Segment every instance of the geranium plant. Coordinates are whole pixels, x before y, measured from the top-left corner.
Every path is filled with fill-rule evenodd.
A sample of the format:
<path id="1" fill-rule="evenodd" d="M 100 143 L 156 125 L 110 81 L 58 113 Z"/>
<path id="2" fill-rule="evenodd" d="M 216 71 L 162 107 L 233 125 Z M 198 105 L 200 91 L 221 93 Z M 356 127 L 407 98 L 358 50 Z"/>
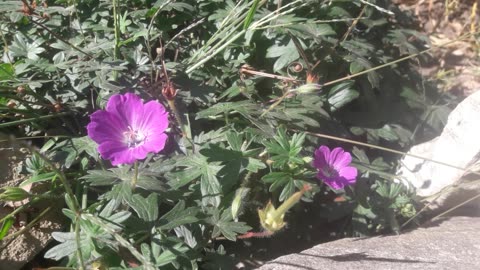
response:
<path id="1" fill-rule="evenodd" d="M 232 243 L 280 234 L 301 234 L 293 225 L 308 203 L 319 207 L 318 215 L 331 222 L 342 220 L 342 234 L 363 235 L 399 229 L 398 222 L 415 215 L 410 192 L 392 183 L 396 160 L 390 155 L 371 151 L 365 145 L 386 144 L 390 147 L 401 148 L 412 144 L 421 136 L 435 133 L 446 114 L 431 112 L 429 107 L 442 102 L 412 80 L 417 76 L 408 62 L 389 63 L 423 46 L 425 37 L 394 20 L 391 14 L 402 14 L 390 1 L 321 1 L 304 0 L 284 1 L 220 1 L 200 0 L 114 1 L 8 1 L 0 4 L 0 31 L 2 35 L 3 61 L 0 65 L 1 109 L 5 116 L 0 122 L 0 127 L 18 137 L 35 137 L 34 145 L 26 145 L 34 154 L 24 163 L 30 177 L 25 183 L 48 186 L 48 198 L 63 205 L 62 213 L 69 219 L 63 231 L 51 235 L 58 243 L 44 255 L 64 266 L 80 269 L 232 269 L 236 245 Z M 1 196 L 3 200 L 15 200 L 10 190 Z M 29 194 L 31 204 L 46 195 Z M 411 120 L 420 118 L 425 125 L 418 126 Z M 355 148 L 354 141 L 364 142 Z"/>

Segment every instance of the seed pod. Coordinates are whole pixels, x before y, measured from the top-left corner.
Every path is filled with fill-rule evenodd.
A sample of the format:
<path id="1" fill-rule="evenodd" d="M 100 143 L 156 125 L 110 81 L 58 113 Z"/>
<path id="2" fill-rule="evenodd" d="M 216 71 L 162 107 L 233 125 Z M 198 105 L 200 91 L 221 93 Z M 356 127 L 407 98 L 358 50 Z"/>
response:
<path id="1" fill-rule="evenodd" d="M 23 86 L 18 86 L 16 90 L 17 94 L 24 95 L 26 92 L 25 87 Z"/>
<path id="2" fill-rule="evenodd" d="M 17 105 L 15 101 L 11 100 L 10 99 L 7 103 L 7 107 L 11 109 L 15 108 Z"/>

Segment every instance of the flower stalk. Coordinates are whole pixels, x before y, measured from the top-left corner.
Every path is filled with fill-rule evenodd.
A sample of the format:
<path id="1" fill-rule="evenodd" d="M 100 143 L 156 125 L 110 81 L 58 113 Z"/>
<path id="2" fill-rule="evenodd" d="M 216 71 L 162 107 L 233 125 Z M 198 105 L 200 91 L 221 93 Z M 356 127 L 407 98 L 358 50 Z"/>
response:
<path id="1" fill-rule="evenodd" d="M 301 190 L 295 193 L 291 196 L 285 201 L 276 209 L 270 201 L 264 209 L 259 209 L 258 213 L 262 227 L 267 231 L 272 234 L 282 229 L 286 224 L 284 220 L 285 213 L 297 203 L 299 202 L 305 192 L 311 189 L 311 185 L 305 185 Z"/>
<path id="2" fill-rule="evenodd" d="M 175 103 L 176 98 L 178 90 L 175 89 L 173 85 L 169 80 L 165 85 L 162 90 L 162 94 L 167 101 L 168 105 L 170 109 L 174 114 L 174 117 L 176 121 L 182 132 L 182 137 L 186 139 L 190 144 L 192 148 L 192 151 L 196 151 L 192 140 L 191 139 L 191 132 L 189 127 L 184 122 L 182 116 Z"/>
<path id="3" fill-rule="evenodd" d="M 136 186 L 138 179 L 138 161 L 135 161 L 134 166 L 134 172 L 133 177 L 131 183 L 131 187 L 133 191 L 136 187 Z"/>

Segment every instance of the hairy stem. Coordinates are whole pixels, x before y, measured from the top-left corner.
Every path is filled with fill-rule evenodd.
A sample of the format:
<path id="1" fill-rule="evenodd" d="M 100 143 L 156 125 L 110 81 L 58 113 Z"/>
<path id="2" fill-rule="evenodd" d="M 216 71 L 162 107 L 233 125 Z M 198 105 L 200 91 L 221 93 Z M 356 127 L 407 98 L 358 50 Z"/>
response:
<path id="1" fill-rule="evenodd" d="M 134 166 L 134 173 L 131 183 L 131 187 L 133 191 L 136 187 L 136 186 L 138 179 L 138 161 L 135 161 Z"/>

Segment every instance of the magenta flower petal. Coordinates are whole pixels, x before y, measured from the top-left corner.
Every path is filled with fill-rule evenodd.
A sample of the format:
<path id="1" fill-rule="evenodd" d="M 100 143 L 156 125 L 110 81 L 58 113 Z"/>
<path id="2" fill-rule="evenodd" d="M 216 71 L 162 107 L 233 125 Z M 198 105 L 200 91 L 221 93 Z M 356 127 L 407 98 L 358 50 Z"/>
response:
<path id="1" fill-rule="evenodd" d="M 352 159 L 350 153 L 343 151 L 345 150 L 340 147 L 336 147 L 338 148 L 333 149 L 331 153 L 331 163 L 336 169 L 340 169 L 347 166 L 351 163 Z"/>
<path id="2" fill-rule="evenodd" d="M 330 149 L 326 146 L 321 146 L 315 151 L 315 155 L 313 163 L 314 163 L 314 167 L 318 168 L 322 168 L 328 166 L 329 162 L 330 153 Z"/>
<path id="3" fill-rule="evenodd" d="M 344 187 L 344 183 L 343 183 L 336 178 L 323 178 L 324 183 L 333 189 L 334 189 L 338 190 L 343 188 Z"/>
<path id="4" fill-rule="evenodd" d="M 103 141 L 97 148 L 103 159 L 107 159 L 111 161 L 112 165 L 117 166 L 115 165 L 130 163 L 135 162 L 125 158 L 128 151 L 128 146 L 127 146 L 123 143 L 120 141 Z"/>
<path id="5" fill-rule="evenodd" d="M 123 123 L 113 114 L 109 113 L 105 111 L 96 111 L 90 116 L 91 122 L 87 126 L 87 131 L 89 135 L 93 140 L 99 144 L 103 142 L 109 140 L 122 140 L 123 136 L 121 132 L 118 132 L 118 130 L 127 130 L 128 126 Z"/>
<path id="6" fill-rule="evenodd" d="M 148 141 L 148 143 L 145 143 L 142 147 L 143 150 L 147 152 L 150 152 L 157 153 L 164 148 L 167 139 L 167 135 L 163 133 L 158 136 L 156 136 Z"/>
<path id="7" fill-rule="evenodd" d="M 142 120 L 140 124 L 140 128 L 150 130 L 153 132 L 163 132 L 168 126 L 168 114 L 163 106 L 158 106 L 158 102 L 154 101 L 150 101 L 144 105 L 144 112 Z"/>
<path id="8" fill-rule="evenodd" d="M 138 125 L 139 120 L 143 117 L 143 104 L 140 98 L 136 94 L 128 93 L 124 95 L 118 94 L 111 96 L 106 106 L 106 111 L 112 114 L 117 116 L 122 122 L 136 130 Z"/>
<path id="9" fill-rule="evenodd" d="M 87 126 L 88 136 L 98 144 L 98 150 L 102 157 L 111 161 L 112 165 L 131 164 L 138 160 L 145 159 L 148 153 L 157 153 L 163 150 L 167 137 L 165 131 L 168 126 L 168 115 L 163 105 L 154 100 L 144 104 L 138 95 L 130 93 L 123 95 L 118 94 L 111 96 L 107 104 L 105 111 L 97 111 L 91 115 L 91 121 Z"/>
<path id="10" fill-rule="evenodd" d="M 348 185 L 352 185 L 356 182 L 357 172 L 357 168 L 349 166 L 352 159 L 350 153 L 346 152 L 340 147 L 335 148 L 331 151 L 327 146 L 321 146 L 315 151 L 313 163 L 313 166 L 318 169 L 317 178 L 333 189 L 341 189 Z"/>
<path id="11" fill-rule="evenodd" d="M 344 167 L 339 170 L 339 177 L 343 179 L 348 183 L 355 183 L 358 171 L 357 170 L 355 167 Z"/>

